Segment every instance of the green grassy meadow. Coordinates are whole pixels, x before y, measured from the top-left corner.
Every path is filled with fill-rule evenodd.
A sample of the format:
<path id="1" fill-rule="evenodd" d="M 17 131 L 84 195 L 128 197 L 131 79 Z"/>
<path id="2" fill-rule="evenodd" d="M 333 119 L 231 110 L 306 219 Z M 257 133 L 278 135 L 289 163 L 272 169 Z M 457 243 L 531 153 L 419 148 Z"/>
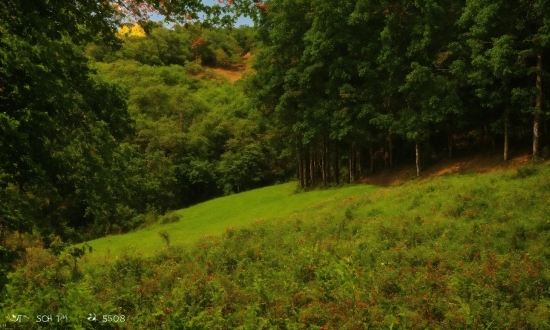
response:
<path id="1" fill-rule="evenodd" d="M 384 188 L 361 185 L 299 193 L 295 193 L 295 183 L 289 183 L 213 200 L 178 212 L 180 221 L 121 236 L 89 242 L 95 248 L 84 268 L 80 259 L 67 254 L 56 257 L 43 250 L 31 250 L 12 276 L 2 308 L 4 316 L 45 311 L 72 315 L 71 329 L 97 329 L 84 317 L 90 312 L 124 316 L 124 322 L 102 324 L 101 329 L 489 329 L 550 329 L 550 169 L 547 164 L 485 174 L 453 175 L 410 182 L 398 187 Z M 171 240 L 167 246 L 157 234 L 162 227 L 169 233 Z M 103 251 L 110 244 L 110 255 Z"/>
<path id="2" fill-rule="evenodd" d="M 304 214 L 316 210 L 323 210 L 329 212 L 337 211 L 337 204 L 347 198 L 368 194 L 378 191 L 378 187 L 363 185 L 348 186 L 344 188 L 337 188 L 304 192 L 296 191 L 297 183 L 291 182 L 215 199 L 184 209 L 172 213 L 168 216 L 179 218 L 178 222 L 161 224 L 160 222 L 142 230 L 127 234 L 102 238 L 88 242 L 94 252 L 89 256 L 94 259 L 106 256 L 115 258 L 128 251 L 149 256 L 162 249 L 166 245 L 157 233 L 162 230 L 168 232 L 171 244 L 187 244 L 195 242 L 204 235 L 219 235 L 231 228 L 240 228 L 251 224 L 255 221 L 269 221 L 286 218 L 294 214 Z"/>

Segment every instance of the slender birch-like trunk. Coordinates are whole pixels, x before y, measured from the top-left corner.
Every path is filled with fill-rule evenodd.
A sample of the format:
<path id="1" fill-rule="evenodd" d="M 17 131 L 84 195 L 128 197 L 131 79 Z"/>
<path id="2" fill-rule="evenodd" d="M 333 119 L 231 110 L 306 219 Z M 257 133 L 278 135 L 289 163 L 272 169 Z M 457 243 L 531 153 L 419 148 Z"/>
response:
<path id="1" fill-rule="evenodd" d="M 537 55 L 537 61 L 536 84 L 537 95 L 536 98 L 536 107 L 534 116 L 533 133 L 533 160 L 536 160 L 539 156 L 539 146 L 540 124 L 542 115 L 543 107 L 543 95 L 542 82 L 543 84 L 542 75 L 543 73 L 542 54 L 540 51 Z"/>

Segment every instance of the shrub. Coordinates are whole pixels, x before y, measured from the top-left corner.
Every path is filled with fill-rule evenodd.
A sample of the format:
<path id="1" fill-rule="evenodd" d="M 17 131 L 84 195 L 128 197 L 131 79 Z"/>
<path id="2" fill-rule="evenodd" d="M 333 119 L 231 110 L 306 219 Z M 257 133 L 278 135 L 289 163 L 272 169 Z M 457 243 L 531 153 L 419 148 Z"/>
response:
<path id="1" fill-rule="evenodd" d="M 161 217 L 160 222 L 164 224 L 171 223 L 175 223 L 180 221 L 180 217 L 174 213 L 168 215 L 168 214 Z"/>
<path id="2" fill-rule="evenodd" d="M 158 234 L 163 240 L 167 246 L 170 244 L 170 240 L 169 233 L 165 230 L 160 230 L 158 233 Z"/>
<path id="3" fill-rule="evenodd" d="M 193 75 L 197 75 L 201 74 L 205 72 L 205 68 L 199 64 L 195 62 L 187 62 L 184 66 L 185 69 L 188 74 Z"/>
<path id="4" fill-rule="evenodd" d="M 536 167 L 532 166 L 522 166 L 524 167 L 519 167 L 516 169 L 516 173 L 515 178 L 522 179 L 533 176 L 534 175 L 538 172 Z"/>

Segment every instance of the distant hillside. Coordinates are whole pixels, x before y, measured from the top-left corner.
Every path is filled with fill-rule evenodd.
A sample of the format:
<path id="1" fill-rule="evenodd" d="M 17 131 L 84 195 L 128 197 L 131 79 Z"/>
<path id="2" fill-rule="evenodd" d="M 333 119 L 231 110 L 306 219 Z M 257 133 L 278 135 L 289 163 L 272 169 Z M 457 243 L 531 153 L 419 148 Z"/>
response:
<path id="1" fill-rule="evenodd" d="M 212 70 L 216 73 L 225 77 L 232 82 L 234 82 L 241 78 L 246 71 L 250 69 L 252 56 L 251 53 L 247 53 L 242 57 L 243 63 L 239 65 L 237 65 L 232 68 L 213 68 Z"/>
<path id="2" fill-rule="evenodd" d="M 224 68 L 228 69 L 243 64 L 242 58 L 256 47 L 254 36 L 254 29 L 250 27 L 242 27 L 230 29 L 210 29 L 201 27 L 200 24 L 181 26 L 176 25 L 173 29 L 166 29 L 159 24 L 150 22 L 143 27 L 137 25 L 133 27 L 124 26 L 119 32 L 124 41 L 122 48 L 115 51 L 103 45 L 92 44 L 87 47 L 86 52 L 94 61 L 105 62 L 112 62 L 118 60 L 134 60 L 146 65 L 184 65 L 188 62 L 193 62 L 208 67 Z"/>
<path id="3" fill-rule="evenodd" d="M 144 26 L 148 35 L 142 38 L 123 38 L 122 48 L 117 51 L 91 44 L 86 51 L 99 78 L 118 86 L 126 98 L 128 109 L 133 121 L 133 130 L 127 134 L 122 142 L 119 177 L 124 180 L 124 194 L 127 201 L 118 204 L 110 222 L 94 223 L 90 219 L 84 224 L 86 235 L 63 236 L 64 240 L 80 241 L 112 234 L 118 234 L 137 229 L 160 214 L 218 197 L 287 181 L 292 178 L 292 171 L 281 151 L 283 147 L 269 131 L 271 123 L 261 117 L 259 111 L 245 94 L 243 83 L 235 83 L 250 66 L 251 52 L 255 47 L 252 28 L 206 29 L 198 25 L 176 26 L 171 30 L 152 24 Z"/>

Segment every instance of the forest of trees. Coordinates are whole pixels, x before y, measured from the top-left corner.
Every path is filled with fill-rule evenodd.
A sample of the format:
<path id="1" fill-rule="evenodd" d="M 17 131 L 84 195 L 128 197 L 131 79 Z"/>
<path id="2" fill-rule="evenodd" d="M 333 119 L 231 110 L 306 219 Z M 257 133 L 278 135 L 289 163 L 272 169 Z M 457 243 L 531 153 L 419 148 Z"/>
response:
<path id="1" fill-rule="evenodd" d="M 373 172 L 376 158 L 384 157 L 391 167 L 398 161 L 412 158 L 416 163 L 417 176 L 428 162 L 442 154 L 452 158 L 457 140 L 481 143 L 493 149 L 503 150 L 503 160 L 510 159 L 510 145 L 527 145 L 532 138 L 532 154 L 534 159 L 548 154 L 547 106 L 543 103 L 548 90 L 545 79 L 548 75 L 548 58 L 549 23 L 547 15 L 550 5 L 547 1 L 532 0 L 509 2 L 495 0 L 473 1 L 400 0 L 378 1 L 365 0 L 330 2 L 322 0 L 283 0 L 268 2 L 268 9 L 262 12 L 257 34 L 263 45 L 254 65 L 257 73 L 249 82 L 255 104 L 276 126 L 278 134 L 295 153 L 298 177 L 302 187 L 346 181 L 351 182 L 361 173 Z"/>
<path id="2" fill-rule="evenodd" d="M 510 148 L 530 145 L 534 159 L 550 154 L 546 98 L 549 60 L 547 14 L 550 4 L 541 0 L 510 2 L 491 0 L 476 1 L 346 0 L 335 3 L 322 0 L 235 1 L 225 2 L 208 12 L 215 23 L 229 22 L 228 10 L 258 14 L 257 26 L 228 29 L 197 22 L 195 12 L 207 10 L 201 5 L 190 1 L 177 5 L 162 1 L 117 1 L 102 3 L 71 1 L 29 3 L 11 0 L 0 3 L 0 246 L 10 233 L 35 233 L 47 247 L 57 236 L 72 242 L 132 230 L 144 224 L 149 217 L 220 196 L 297 178 L 302 188 L 324 186 L 355 181 L 361 176 L 400 163 L 416 164 L 416 174 L 440 157 L 454 157 L 458 144 L 503 151 L 504 160 L 510 159 Z M 140 21 L 147 33 L 146 38 L 118 37 L 121 10 L 134 15 L 153 8 L 185 21 L 168 29 L 157 23 Z M 216 76 L 208 67 L 231 68 L 242 64 L 243 55 L 253 52 L 253 69 L 235 84 Z"/>
<path id="3" fill-rule="evenodd" d="M 4 262 L 13 254 L 7 242 L 14 233 L 35 235 L 47 248 L 58 236 L 64 241 L 74 242 L 134 229 L 170 209 L 180 208 L 215 197 L 270 184 L 288 177 L 286 169 L 270 156 L 269 139 L 261 134 L 266 130 L 240 88 L 206 70 L 203 66 L 230 67 L 241 63 L 241 57 L 250 51 L 254 44 L 252 27 L 229 29 L 203 28 L 195 21 L 169 30 L 156 23 L 142 22 L 148 33 L 147 38 L 127 38 L 118 36 L 117 3 L 106 4 L 68 1 L 36 3 L 8 1 L 0 4 L 0 176 L 0 241 Z M 127 10 L 141 10 L 142 0 L 128 4 Z M 189 5 L 178 9 L 183 12 L 193 6 Z"/>
<path id="4" fill-rule="evenodd" d="M 126 89 L 128 93 L 128 110 L 135 123 L 135 133 L 121 145 L 128 150 L 129 160 L 125 164 L 135 164 L 136 168 L 128 170 L 138 183 L 131 190 L 134 214 L 143 214 L 152 209 L 162 213 L 170 209 L 177 209 L 216 197 L 266 185 L 288 178 L 288 171 L 277 160 L 268 137 L 264 134 L 267 130 L 265 123 L 251 106 L 239 83 L 234 85 L 201 66 L 199 63 L 225 67 L 240 63 L 242 58 L 253 46 L 252 29 L 247 27 L 231 30 L 204 30 L 197 26 L 176 27 L 173 31 L 157 26 L 147 38 L 128 38 L 121 50 L 112 53 L 100 52 L 102 61 L 96 61 L 91 65 L 107 80 Z M 97 53 L 97 48 L 93 46 L 86 51 L 92 55 Z M 196 50 L 193 40 L 201 40 L 203 44 Z"/>
<path id="5" fill-rule="evenodd" d="M 77 118 L 91 117 L 89 122 L 82 123 L 81 136 L 71 130 L 64 147 L 50 153 L 40 166 L 57 165 L 57 169 L 43 169 L 45 175 L 54 176 L 51 187 L 38 183 L 34 186 L 24 182 L 19 186 L 5 177 L 5 210 L 18 210 L 25 214 L 6 214 L 6 230 L 23 231 L 36 225 L 47 243 L 57 235 L 73 241 L 127 231 L 142 225 L 147 218 L 220 196 L 271 184 L 289 178 L 288 171 L 276 158 L 265 134 L 265 124 L 251 106 L 239 85 L 234 85 L 198 64 L 226 67 L 237 64 L 253 45 L 252 28 L 225 30 L 209 30 L 194 26 L 168 30 L 154 23 L 147 38 L 126 38 L 120 50 L 112 50 L 101 44 L 89 44 L 81 56 L 87 55 L 92 61 L 88 62 L 89 75 L 99 89 L 95 91 L 87 86 L 98 112 L 108 118 L 99 120 L 86 113 L 80 113 Z M 57 120 L 52 123 L 59 130 L 69 124 Z M 29 155 L 36 155 L 41 146 L 29 151 Z M 196 40 L 202 41 L 200 47 L 192 47 Z M 22 212 L 21 203 L 27 203 Z M 66 121 L 76 120 L 63 117 Z"/>

